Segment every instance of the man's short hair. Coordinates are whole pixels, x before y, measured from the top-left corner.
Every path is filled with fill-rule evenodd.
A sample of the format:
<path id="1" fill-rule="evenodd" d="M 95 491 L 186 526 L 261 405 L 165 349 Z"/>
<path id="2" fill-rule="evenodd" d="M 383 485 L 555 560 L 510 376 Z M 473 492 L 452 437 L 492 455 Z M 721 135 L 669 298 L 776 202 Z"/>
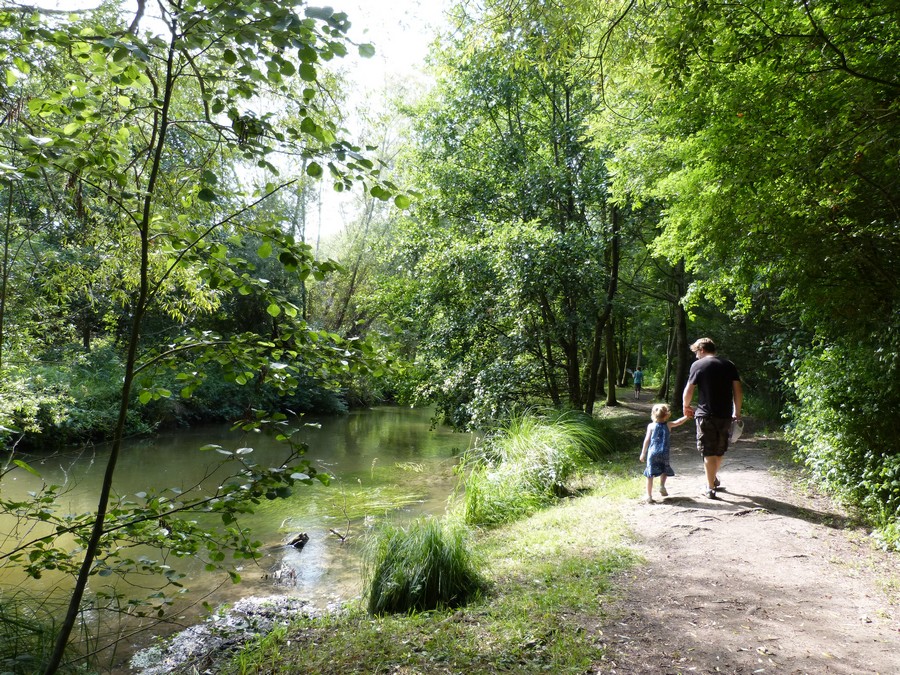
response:
<path id="1" fill-rule="evenodd" d="M 717 350 L 715 343 L 709 338 L 704 337 L 697 340 L 692 344 L 690 346 L 691 351 L 695 353 L 701 350 L 707 353 L 715 354 Z"/>

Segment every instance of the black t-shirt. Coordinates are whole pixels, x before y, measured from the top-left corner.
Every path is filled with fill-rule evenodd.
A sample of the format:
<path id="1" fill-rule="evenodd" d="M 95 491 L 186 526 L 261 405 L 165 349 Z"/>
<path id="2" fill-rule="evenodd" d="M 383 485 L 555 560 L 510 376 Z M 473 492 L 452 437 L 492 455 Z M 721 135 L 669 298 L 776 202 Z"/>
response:
<path id="1" fill-rule="evenodd" d="M 733 382 L 740 379 L 736 366 L 729 360 L 715 356 L 707 356 L 697 360 L 691 365 L 688 383 L 695 385 L 699 393 L 699 403 L 694 414 L 725 418 L 731 418 L 733 413 Z"/>

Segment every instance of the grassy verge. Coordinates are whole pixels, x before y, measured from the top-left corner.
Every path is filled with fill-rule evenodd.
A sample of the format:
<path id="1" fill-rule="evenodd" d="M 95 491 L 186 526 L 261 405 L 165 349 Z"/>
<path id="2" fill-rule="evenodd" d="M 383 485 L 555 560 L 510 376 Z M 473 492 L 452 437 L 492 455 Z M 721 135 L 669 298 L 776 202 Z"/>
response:
<path id="1" fill-rule="evenodd" d="M 619 512 L 622 500 L 636 497 L 641 487 L 634 479 L 632 452 L 624 461 L 607 460 L 600 471 L 583 477 L 585 491 L 529 518 L 481 533 L 476 544 L 488 583 L 488 591 L 462 609 L 371 617 L 360 603 L 346 613 L 321 619 L 303 620 L 279 634 L 270 634 L 244 650 L 217 672 L 246 674 L 312 672 L 325 674 L 370 673 L 582 673 L 605 658 L 602 629 L 615 596 L 612 577 L 637 562 L 628 548 L 628 533 Z"/>

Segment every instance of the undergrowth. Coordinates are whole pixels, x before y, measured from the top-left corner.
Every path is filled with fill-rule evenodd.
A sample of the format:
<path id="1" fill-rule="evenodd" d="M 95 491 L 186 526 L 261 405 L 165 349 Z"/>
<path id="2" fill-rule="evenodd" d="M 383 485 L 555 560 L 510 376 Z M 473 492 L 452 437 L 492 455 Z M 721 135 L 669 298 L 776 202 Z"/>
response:
<path id="1" fill-rule="evenodd" d="M 627 547 L 627 530 L 620 516 L 619 500 L 635 497 L 639 487 L 627 465 L 610 458 L 607 462 L 608 473 L 589 475 L 590 490 L 580 497 L 564 500 L 525 519 L 484 532 L 476 543 L 476 556 L 483 561 L 488 590 L 463 607 L 372 617 L 362 601 L 351 605 L 347 613 L 299 621 L 275 643 L 258 644 L 251 655 L 244 653 L 218 672 L 226 674 L 315 672 L 324 675 L 432 672 L 437 673 L 585 673 L 603 660 L 606 642 L 600 627 L 609 622 L 614 595 L 613 576 L 639 562 Z M 277 663 L 269 656 L 277 652 Z"/>

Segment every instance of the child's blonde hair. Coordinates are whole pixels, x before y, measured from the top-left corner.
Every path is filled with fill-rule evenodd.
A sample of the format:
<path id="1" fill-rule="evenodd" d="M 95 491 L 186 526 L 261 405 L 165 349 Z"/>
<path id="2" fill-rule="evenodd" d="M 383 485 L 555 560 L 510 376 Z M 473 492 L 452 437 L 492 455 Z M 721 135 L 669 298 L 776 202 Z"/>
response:
<path id="1" fill-rule="evenodd" d="M 670 410 L 668 405 L 664 404 L 655 404 L 651 411 L 651 420 L 658 423 L 665 421 L 670 415 Z"/>

